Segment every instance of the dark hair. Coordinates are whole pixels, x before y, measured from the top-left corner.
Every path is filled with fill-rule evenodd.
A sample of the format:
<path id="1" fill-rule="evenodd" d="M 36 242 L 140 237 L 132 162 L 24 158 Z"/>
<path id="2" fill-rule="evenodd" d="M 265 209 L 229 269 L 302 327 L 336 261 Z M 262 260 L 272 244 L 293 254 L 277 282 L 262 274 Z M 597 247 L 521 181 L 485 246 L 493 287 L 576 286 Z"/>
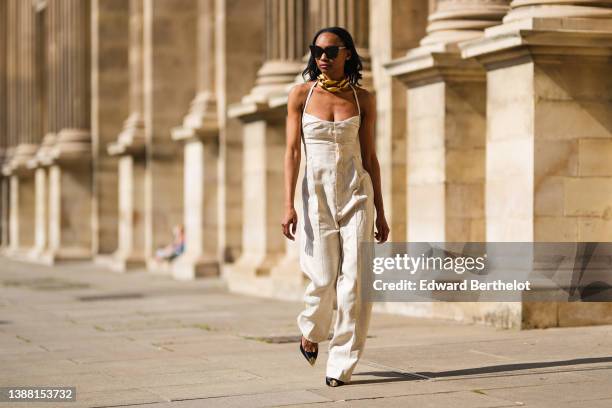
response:
<path id="1" fill-rule="evenodd" d="M 361 70 L 363 68 L 361 60 L 356 50 L 351 34 L 346 29 L 337 26 L 321 28 L 314 36 L 311 44 L 314 45 L 319 35 L 325 32 L 329 32 L 335 34 L 342 40 L 343 44 L 352 53 L 350 58 L 345 62 L 344 71 L 348 78 L 350 83 L 354 85 L 359 85 L 358 81 L 362 78 Z M 308 76 L 308 81 L 316 80 L 321 73 L 312 54 L 311 53 L 306 67 L 302 73 L 302 77 Z"/>

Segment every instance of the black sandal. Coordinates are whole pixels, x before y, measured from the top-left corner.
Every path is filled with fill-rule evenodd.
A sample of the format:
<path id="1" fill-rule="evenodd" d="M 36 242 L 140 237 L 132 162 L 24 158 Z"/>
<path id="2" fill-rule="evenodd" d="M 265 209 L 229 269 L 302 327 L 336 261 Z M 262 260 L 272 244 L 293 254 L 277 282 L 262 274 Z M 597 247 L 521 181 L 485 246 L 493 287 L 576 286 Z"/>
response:
<path id="1" fill-rule="evenodd" d="M 326 384 L 331 387 L 335 387 L 345 385 L 345 382 L 342 381 L 331 377 L 327 377 L 326 375 Z"/>
<path id="2" fill-rule="evenodd" d="M 311 365 L 314 365 L 317 357 L 318 355 L 318 348 L 313 352 L 306 351 L 303 347 L 302 343 L 302 339 L 300 339 L 300 350 L 302 354 Z"/>

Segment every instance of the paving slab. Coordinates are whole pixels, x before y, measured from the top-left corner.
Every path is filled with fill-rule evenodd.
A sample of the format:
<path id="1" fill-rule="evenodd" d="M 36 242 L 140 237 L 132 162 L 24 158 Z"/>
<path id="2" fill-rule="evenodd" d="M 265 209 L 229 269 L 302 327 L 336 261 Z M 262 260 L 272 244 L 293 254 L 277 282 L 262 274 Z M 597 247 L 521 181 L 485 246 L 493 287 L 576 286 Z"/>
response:
<path id="1" fill-rule="evenodd" d="M 229 293 L 222 279 L 207 279 L 185 282 L 140 271 L 121 275 L 86 262 L 47 267 L 0 259 L 0 386 L 69 385 L 77 387 L 77 402 L 22 404 L 18 407 L 261 407 L 448 407 L 487 408 L 520 406 L 544 408 L 612 407 L 612 325 L 517 331 L 446 321 L 374 313 L 365 351 L 349 385 L 336 388 L 326 387 L 324 380 L 329 341 L 321 342 L 318 361 L 312 368 L 298 352 L 299 334 L 295 319 L 303 304 Z"/>

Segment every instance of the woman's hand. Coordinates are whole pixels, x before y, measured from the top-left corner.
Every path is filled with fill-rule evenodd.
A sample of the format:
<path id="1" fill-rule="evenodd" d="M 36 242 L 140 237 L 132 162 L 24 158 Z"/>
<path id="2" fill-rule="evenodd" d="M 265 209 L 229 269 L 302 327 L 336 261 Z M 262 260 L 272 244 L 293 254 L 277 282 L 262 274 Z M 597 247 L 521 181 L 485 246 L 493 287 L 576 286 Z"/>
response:
<path id="1" fill-rule="evenodd" d="M 297 226 L 297 214 L 294 207 L 291 207 L 286 209 L 282 224 L 283 234 L 292 241 L 294 238 Z"/>
<path id="2" fill-rule="evenodd" d="M 386 242 L 390 230 L 387 223 L 384 213 L 382 214 L 377 214 L 376 221 L 376 229 L 375 238 L 381 243 Z"/>

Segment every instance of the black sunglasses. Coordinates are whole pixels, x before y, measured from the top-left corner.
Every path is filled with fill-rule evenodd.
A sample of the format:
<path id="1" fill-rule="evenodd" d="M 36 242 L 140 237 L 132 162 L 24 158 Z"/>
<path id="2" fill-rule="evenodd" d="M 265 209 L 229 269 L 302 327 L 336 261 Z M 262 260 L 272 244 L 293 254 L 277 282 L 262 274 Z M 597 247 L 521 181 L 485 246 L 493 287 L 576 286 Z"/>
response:
<path id="1" fill-rule="evenodd" d="M 330 46 L 323 48 L 319 46 L 315 45 L 309 45 L 311 53 L 315 59 L 320 59 L 324 52 L 329 59 L 333 59 L 337 57 L 340 49 L 343 48 L 348 48 L 344 46 Z"/>

